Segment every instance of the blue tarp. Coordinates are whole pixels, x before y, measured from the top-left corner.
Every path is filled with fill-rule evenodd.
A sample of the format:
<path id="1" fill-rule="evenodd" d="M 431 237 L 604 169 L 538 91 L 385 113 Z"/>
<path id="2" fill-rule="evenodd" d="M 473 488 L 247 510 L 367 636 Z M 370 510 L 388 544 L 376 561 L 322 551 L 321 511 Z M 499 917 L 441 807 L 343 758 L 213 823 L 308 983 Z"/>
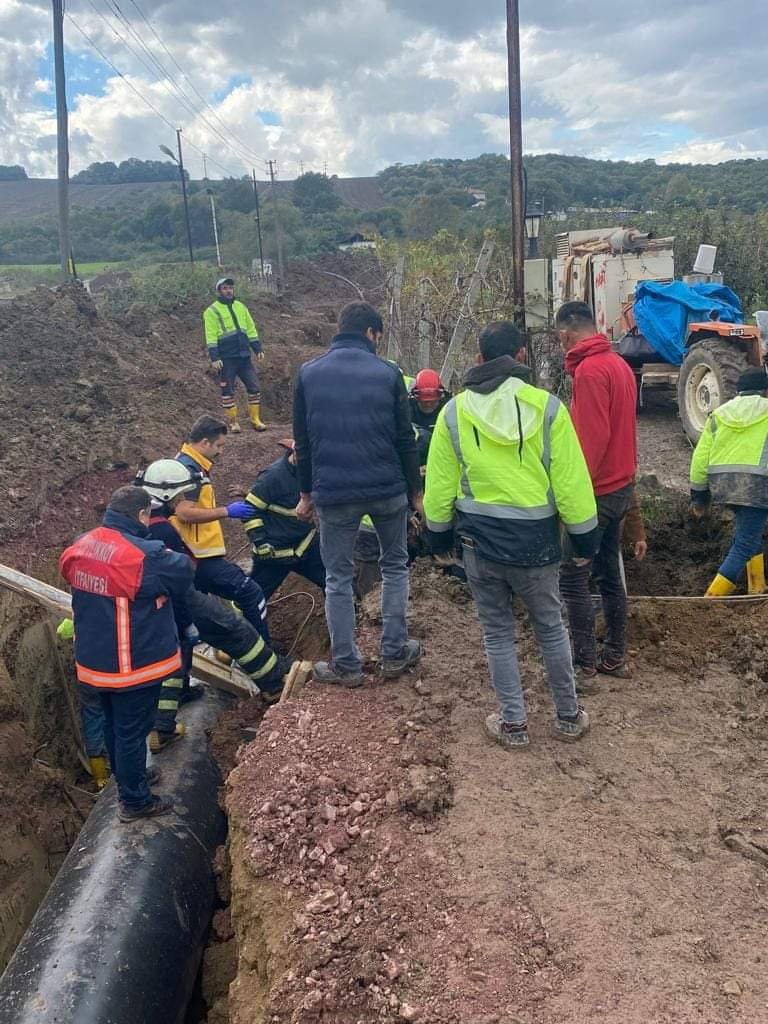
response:
<path id="1" fill-rule="evenodd" d="M 635 292 L 634 315 L 638 329 L 653 348 L 665 360 L 679 366 L 684 358 L 688 325 L 693 322 L 711 320 L 713 311 L 717 311 L 719 320 L 730 323 L 743 323 L 743 315 L 740 300 L 732 290 L 720 284 L 708 283 L 689 285 L 679 281 L 666 284 L 651 281 L 638 284 Z"/>

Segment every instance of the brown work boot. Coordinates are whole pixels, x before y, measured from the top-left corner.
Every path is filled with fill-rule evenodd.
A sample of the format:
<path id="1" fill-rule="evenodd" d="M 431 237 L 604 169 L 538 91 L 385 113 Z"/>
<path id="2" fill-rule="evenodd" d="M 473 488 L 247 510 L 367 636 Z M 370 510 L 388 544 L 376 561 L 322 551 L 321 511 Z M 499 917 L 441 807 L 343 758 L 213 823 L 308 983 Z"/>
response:
<path id="1" fill-rule="evenodd" d="M 127 823 L 148 818 L 152 818 L 165 815 L 173 811 L 173 802 L 153 795 L 152 801 L 138 808 L 130 808 L 121 803 L 119 807 L 118 817 L 120 822 Z"/>

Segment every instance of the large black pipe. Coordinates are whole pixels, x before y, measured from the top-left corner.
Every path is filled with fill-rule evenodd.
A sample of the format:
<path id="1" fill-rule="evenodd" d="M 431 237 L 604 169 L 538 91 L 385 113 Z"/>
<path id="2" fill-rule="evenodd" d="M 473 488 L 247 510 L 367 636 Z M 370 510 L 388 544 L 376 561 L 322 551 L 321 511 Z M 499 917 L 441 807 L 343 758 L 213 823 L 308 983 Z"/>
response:
<path id="1" fill-rule="evenodd" d="M 188 735 L 154 761 L 163 774 L 157 792 L 173 797 L 175 814 L 139 823 L 118 823 L 115 785 L 110 785 L 99 799 L 0 981 L 0 1023 L 5 1024 L 175 1024 L 183 1019 L 192 989 L 214 904 L 213 854 L 225 836 L 225 820 L 216 800 L 221 777 L 208 749 L 206 732 L 221 711 L 224 698 L 211 694 L 183 710 Z"/>

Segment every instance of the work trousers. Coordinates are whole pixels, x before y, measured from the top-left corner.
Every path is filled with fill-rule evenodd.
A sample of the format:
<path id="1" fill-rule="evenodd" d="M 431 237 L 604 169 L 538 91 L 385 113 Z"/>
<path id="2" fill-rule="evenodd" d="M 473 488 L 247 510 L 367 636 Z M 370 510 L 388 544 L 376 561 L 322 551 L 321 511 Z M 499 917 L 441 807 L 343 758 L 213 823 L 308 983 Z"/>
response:
<path id="1" fill-rule="evenodd" d="M 105 741 L 104 714 L 99 691 L 87 684 L 78 683 L 78 688 L 81 719 L 86 756 L 89 758 L 105 756 L 107 751 Z"/>
<path id="2" fill-rule="evenodd" d="M 544 661 L 549 688 L 559 717 L 572 717 L 578 713 L 570 644 L 564 623 L 556 564 L 537 567 L 519 567 L 492 562 L 477 555 L 473 547 L 463 542 L 463 563 L 483 631 L 485 648 L 492 682 L 500 707 L 502 722 L 521 726 L 526 723 L 527 717 L 515 641 L 516 626 L 513 605 L 514 595 L 519 596 L 525 607 Z"/>
<path id="3" fill-rule="evenodd" d="M 253 558 L 251 576 L 260 586 L 267 601 L 290 573 L 298 574 L 311 582 L 321 589 L 325 590 L 325 568 L 321 557 L 319 540 L 316 538 L 301 558 Z"/>
<path id="4" fill-rule="evenodd" d="M 195 588 L 205 594 L 212 594 L 230 601 L 239 607 L 245 617 L 267 642 L 269 641 L 266 613 L 266 603 L 261 586 L 239 567 L 222 556 L 198 559 L 195 578 Z"/>
<path id="5" fill-rule="evenodd" d="M 268 642 L 251 624 L 248 620 L 215 597 L 192 590 L 186 596 L 187 607 L 199 632 L 201 641 L 229 655 L 240 667 L 263 691 L 274 692 L 282 687 L 282 679 L 289 666 L 284 659 L 277 655 Z"/>
<path id="6" fill-rule="evenodd" d="M 567 608 L 574 653 L 574 662 L 581 667 L 594 670 L 597 664 L 597 649 L 595 629 L 595 611 L 589 588 L 590 576 L 594 577 L 600 593 L 606 628 L 604 655 L 608 662 L 623 664 L 626 656 L 627 606 L 626 592 L 621 565 L 621 532 L 622 522 L 631 504 L 633 485 L 629 485 L 614 492 L 596 497 L 598 519 L 599 547 L 591 563 L 579 566 L 574 563 L 573 551 L 566 539 L 564 560 L 561 567 L 560 580 L 561 591 Z"/>
<path id="7" fill-rule="evenodd" d="M 112 772 L 117 784 L 119 798 L 126 808 L 137 809 L 148 804 L 152 797 L 146 777 L 146 740 L 152 728 L 161 686 L 160 681 L 147 686 L 112 690 L 98 690 L 104 717 L 104 734 Z"/>
<path id="8" fill-rule="evenodd" d="M 184 690 L 189 688 L 193 649 L 193 645 L 187 639 L 180 639 L 180 647 L 182 662 L 179 672 L 176 676 L 163 680 L 159 696 L 154 726 L 158 732 L 170 734 L 175 731 L 177 713 L 183 697 Z"/>
<path id="9" fill-rule="evenodd" d="M 718 571 L 724 577 L 734 583 L 738 583 L 747 563 L 755 556 L 763 553 L 763 535 L 768 514 L 768 509 L 749 506 L 732 506 L 735 517 L 735 532 L 731 546 Z"/>
<path id="10" fill-rule="evenodd" d="M 229 358 L 222 359 L 223 367 L 219 374 L 219 384 L 221 391 L 222 406 L 226 409 L 236 407 L 235 389 L 236 379 L 240 379 L 245 387 L 249 405 L 260 403 L 260 389 L 258 373 L 250 356 L 245 357 Z"/>
<path id="11" fill-rule="evenodd" d="M 326 572 L 326 616 L 331 642 L 331 658 L 335 669 L 345 673 L 358 673 L 362 666 L 362 658 L 355 640 L 355 615 L 353 585 L 355 544 L 362 517 L 370 515 L 381 549 L 379 564 L 382 576 L 382 622 L 381 654 L 383 659 L 396 660 L 403 656 L 408 638 L 406 615 L 409 590 L 407 539 L 408 502 L 406 494 L 392 498 L 361 503 L 318 507 L 321 553 Z"/>

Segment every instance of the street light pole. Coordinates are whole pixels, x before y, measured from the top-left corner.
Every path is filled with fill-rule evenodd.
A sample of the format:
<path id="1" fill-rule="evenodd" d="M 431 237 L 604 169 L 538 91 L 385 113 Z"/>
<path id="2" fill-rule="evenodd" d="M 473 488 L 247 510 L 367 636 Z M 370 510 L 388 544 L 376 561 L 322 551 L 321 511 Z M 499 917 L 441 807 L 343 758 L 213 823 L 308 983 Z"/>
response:
<path id="1" fill-rule="evenodd" d="M 252 176 L 255 205 L 255 220 L 256 224 L 259 249 L 259 257 L 261 269 L 262 282 L 265 278 L 263 249 L 260 214 L 260 202 L 255 169 L 252 167 Z"/>
<path id="2" fill-rule="evenodd" d="M 178 153 L 178 163 L 181 180 L 188 245 L 190 263 L 194 263 L 194 259 L 190 221 L 188 201 L 185 176 L 183 163 L 181 139 L 182 129 L 176 129 Z"/>
<path id="3" fill-rule="evenodd" d="M 206 191 L 210 199 L 213 228 L 218 268 L 222 267 L 218 230 L 215 206 L 214 193 L 213 189 L 209 188 Z"/>
<path id="4" fill-rule="evenodd" d="M 524 276 L 525 242 L 525 209 L 523 173 L 522 124 L 519 24 L 519 0 L 506 0 L 508 65 L 509 115 L 512 230 L 511 235 L 512 265 L 512 291 L 515 324 L 523 330 L 525 326 L 525 299 Z"/>

